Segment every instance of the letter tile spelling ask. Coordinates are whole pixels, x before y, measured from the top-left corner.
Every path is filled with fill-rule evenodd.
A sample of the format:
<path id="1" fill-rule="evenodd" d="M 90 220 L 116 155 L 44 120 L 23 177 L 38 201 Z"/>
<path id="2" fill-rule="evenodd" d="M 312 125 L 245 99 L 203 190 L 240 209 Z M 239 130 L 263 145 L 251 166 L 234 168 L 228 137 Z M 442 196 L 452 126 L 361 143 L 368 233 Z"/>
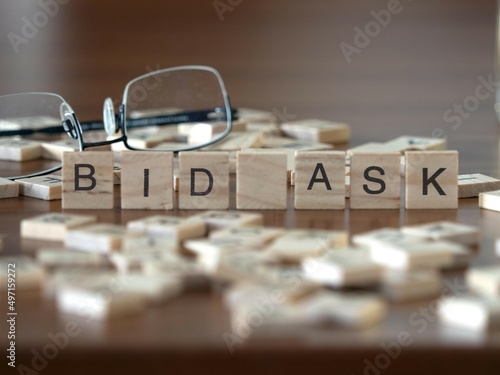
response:
<path id="1" fill-rule="evenodd" d="M 220 209 L 224 210 L 229 208 L 229 154 L 226 152 L 181 152 L 179 155 L 179 209 Z"/>
<path id="2" fill-rule="evenodd" d="M 354 152 L 351 156 L 350 187 L 350 209 L 395 209 L 400 207 L 401 189 L 400 166 L 400 154 L 395 152 L 386 153 L 378 152 L 374 153 L 368 152 Z"/>
<path id="3" fill-rule="evenodd" d="M 345 153 L 342 151 L 297 151 L 295 159 L 295 200 L 294 204 L 296 209 L 345 209 Z"/>
<path id="4" fill-rule="evenodd" d="M 263 209 L 278 210 L 287 208 L 287 155 L 274 152 L 253 152 L 250 150 L 237 153 L 237 179 L 236 204 L 238 209 Z"/>
<path id="5" fill-rule="evenodd" d="M 45 200 L 57 200 L 61 199 L 62 181 L 62 177 L 58 175 L 46 175 L 44 176 L 40 176 L 16 180 L 17 183 L 19 183 L 19 194 L 23 196 L 28 196 L 34 198 Z"/>
<path id="6" fill-rule="evenodd" d="M 406 209 L 454 209 L 458 208 L 458 151 L 409 151 L 405 153 L 406 157 Z"/>
<path id="7" fill-rule="evenodd" d="M 114 202 L 114 196 L 113 192 L 114 186 L 113 163 L 113 152 L 89 152 L 65 152 L 63 155 L 63 167 L 62 174 L 63 178 L 62 191 L 62 209 L 109 209 L 113 208 Z"/>
<path id="8" fill-rule="evenodd" d="M 18 183 L 4 178 L 0 178 L 0 199 L 7 198 L 11 198 L 19 196 L 19 185 Z"/>
<path id="9" fill-rule="evenodd" d="M 121 207 L 124 209 L 158 209 L 169 210 L 173 209 L 173 154 L 168 152 L 130 151 L 121 151 Z"/>

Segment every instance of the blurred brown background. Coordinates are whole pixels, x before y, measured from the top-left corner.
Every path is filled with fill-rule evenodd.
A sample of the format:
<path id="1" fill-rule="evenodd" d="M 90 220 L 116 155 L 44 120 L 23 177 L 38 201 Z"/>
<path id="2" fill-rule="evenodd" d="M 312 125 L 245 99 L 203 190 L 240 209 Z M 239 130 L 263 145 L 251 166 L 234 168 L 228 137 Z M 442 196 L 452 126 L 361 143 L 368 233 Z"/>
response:
<path id="1" fill-rule="evenodd" d="M 286 112 L 299 117 L 316 117 L 349 122 L 353 127 L 353 143 L 380 141 L 403 134 L 425 135 L 444 134 L 450 139 L 450 148 L 460 149 L 463 143 L 477 142 L 477 150 L 488 160 L 498 157 L 497 151 L 476 139 L 478 134 L 496 134 L 492 95 L 480 101 L 479 108 L 461 117 L 458 129 L 451 128 L 457 123 L 443 117 L 445 113 L 473 93 L 481 77 L 487 78 L 494 70 L 495 1 L 444 0 L 439 2 L 402 0 L 350 1 L 275 1 L 271 0 L 145 1 L 3 0 L 0 6 L 0 94 L 27 91 L 52 91 L 60 93 L 73 107 L 82 120 L 101 117 L 103 99 L 108 95 L 118 102 L 126 82 L 152 68 L 191 64 L 206 64 L 216 67 L 224 78 L 234 105 Z M 388 4 L 397 4 L 398 14 L 391 14 L 391 20 L 357 53 L 352 54 L 350 64 L 346 60 L 339 45 L 344 42 L 354 46 L 355 28 L 364 29 L 374 18 L 371 13 L 388 9 Z M 45 25 L 37 28 L 36 34 L 20 42 L 16 53 L 9 38 L 9 32 L 22 37 L 26 21 Z M 44 10 L 43 4 L 52 4 L 52 15 L 46 20 L 37 13 Z"/>

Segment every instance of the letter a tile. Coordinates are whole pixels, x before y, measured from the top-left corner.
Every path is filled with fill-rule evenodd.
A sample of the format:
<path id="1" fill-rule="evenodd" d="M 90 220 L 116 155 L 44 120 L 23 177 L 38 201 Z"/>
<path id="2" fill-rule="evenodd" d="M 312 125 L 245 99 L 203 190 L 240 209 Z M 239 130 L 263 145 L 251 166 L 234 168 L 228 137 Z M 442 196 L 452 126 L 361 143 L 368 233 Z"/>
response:
<path id="1" fill-rule="evenodd" d="M 179 157 L 180 168 L 179 173 L 179 209 L 229 209 L 229 154 L 226 152 L 180 152 Z"/>
<path id="2" fill-rule="evenodd" d="M 114 186 L 113 182 L 114 178 L 113 173 L 113 152 L 65 152 L 63 155 L 63 167 L 62 174 L 63 178 L 62 193 L 62 209 L 109 209 L 113 208 L 114 202 L 113 190 Z"/>
<path id="3" fill-rule="evenodd" d="M 345 152 L 341 151 L 297 151 L 295 159 L 295 209 L 345 209 Z"/>
<path id="4" fill-rule="evenodd" d="M 458 208 L 458 151 L 410 151 L 405 153 L 406 157 L 406 209 L 454 209 Z"/>
<path id="5" fill-rule="evenodd" d="M 121 151 L 121 207 L 124 209 L 156 209 L 169 210 L 173 209 L 173 169 L 172 165 L 173 157 L 172 153 L 157 151 L 159 152 L 139 151 Z"/>

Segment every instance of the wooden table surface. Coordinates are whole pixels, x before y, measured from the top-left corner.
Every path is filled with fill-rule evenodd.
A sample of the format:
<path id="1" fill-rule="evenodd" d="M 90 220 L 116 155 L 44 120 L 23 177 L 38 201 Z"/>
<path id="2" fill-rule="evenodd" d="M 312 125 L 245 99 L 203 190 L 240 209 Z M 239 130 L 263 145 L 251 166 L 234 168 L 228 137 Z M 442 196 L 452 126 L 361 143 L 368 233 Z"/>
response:
<path id="1" fill-rule="evenodd" d="M 352 146 L 370 141 L 385 141 L 400 135 L 447 136 L 449 148 L 460 151 L 460 173 L 484 173 L 500 178 L 498 135 L 493 93 L 478 101 L 478 106 L 452 121 L 445 114 L 475 94 L 476 87 L 493 74 L 496 1 L 445 0 L 438 2 L 401 0 L 398 13 L 347 62 L 340 47 L 342 42 L 354 45 L 355 27 L 363 29 L 374 18 L 370 12 L 387 9 L 388 1 L 353 2 L 297 1 L 151 1 L 89 2 L 63 1 L 44 26 L 28 38 L 22 34 L 26 20 L 34 22 L 43 2 L 23 2 L 8 0 L 0 3 L 0 94 L 29 91 L 50 91 L 59 93 L 70 103 L 82 121 L 100 117 L 104 97 L 119 99 L 126 82 L 152 68 L 191 64 L 208 64 L 221 71 L 234 105 L 276 111 L 301 118 L 314 117 L 342 121 L 352 124 Z M 221 336 L 230 331 L 228 315 L 217 292 L 191 293 L 165 306 L 149 310 L 144 316 L 98 325 L 89 325 L 39 373 L 55 374 L 120 373 L 132 374 L 195 373 L 283 373 L 376 374 L 365 366 L 383 352 L 381 345 L 393 341 L 401 331 L 408 331 L 413 341 L 380 374 L 462 373 L 499 374 L 500 331 L 479 336 L 441 327 L 431 315 L 425 327 L 410 323 L 412 315 L 432 306 L 433 301 L 392 305 L 386 323 L 365 331 L 349 331 L 328 327 L 295 327 L 283 331 L 255 330 L 249 339 L 231 355 Z M 500 213 L 478 209 L 477 198 L 460 200 L 459 210 L 388 210 L 294 211 L 290 189 L 288 210 L 263 212 L 266 225 L 294 228 L 348 229 L 353 234 L 377 228 L 434 221 L 443 219 L 480 226 L 481 240 L 473 265 L 500 263 L 494 254 L 494 242 L 500 227 Z M 47 334 L 59 332 L 64 324 L 53 304 L 42 300 L 36 293 L 18 297 L 18 363 L 29 365 L 35 348 L 41 350 L 49 340 Z M 21 197 L 0 201 L 0 232 L 8 234 L 4 254 L 31 252 L 39 244 L 19 239 L 19 223 L 23 218 L 50 211 L 61 211 L 60 201 L 49 202 Z M 106 222 L 123 223 L 151 212 L 114 209 L 90 212 Z M 447 274 L 447 280 L 461 290 L 463 273 Z M 24 37 L 16 53 L 9 39 L 10 32 Z M 3 351 L 6 343 L 5 324 L 2 317 L 0 345 Z M 214 6 L 222 3 L 230 8 L 220 18 Z M 174 215 L 188 215 L 194 212 L 174 211 Z"/>

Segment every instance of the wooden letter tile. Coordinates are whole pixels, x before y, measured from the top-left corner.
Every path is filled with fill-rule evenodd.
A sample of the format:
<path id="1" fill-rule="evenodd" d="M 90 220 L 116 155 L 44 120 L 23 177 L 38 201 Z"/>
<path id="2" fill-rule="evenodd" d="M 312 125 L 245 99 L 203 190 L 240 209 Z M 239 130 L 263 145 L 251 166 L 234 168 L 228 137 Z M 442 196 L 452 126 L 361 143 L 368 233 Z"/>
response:
<path id="1" fill-rule="evenodd" d="M 495 298 L 500 298 L 500 266 L 487 266 L 489 267 L 476 268 L 472 268 L 467 271 L 466 276 L 466 280 L 467 284 L 471 291 L 473 291 L 478 294 Z"/>
<path id="2" fill-rule="evenodd" d="M 492 177 L 477 173 L 478 174 L 474 174 L 458 175 L 458 198 L 464 198 L 475 197 L 479 196 L 479 193 L 493 191 L 500 189 L 500 180 Z"/>
<path id="3" fill-rule="evenodd" d="M 98 219 L 94 216 L 86 215 L 66 214 L 55 212 L 53 213 L 49 213 L 38 216 L 25 219 L 21 221 L 21 236 L 25 238 L 39 239 L 41 240 L 64 241 L 67 230 L 95 222 Z"/>
<path id="4" fill-rule="evenodd" d="M 173 154 L 169 152 L 129 151 L 121 151 L 121 207 L 124 209 L 159 209 L 168 210 L 173 209 L 173 168 L 172 166 Z"/>
<path id="5" fill-rule="evenodd" d="M 400 207 L 401 189 L 400 166 L 400 159 L 401 157 L 399 153 L 376 153 L 354 152 L 351 156 L 350 185 L 350 209 L 394 209 Z"/>
<path id="6" fill-rule="evenodd" d="M 295 161 L 295 200 L 294 204 L 296 209 L 345 209 L 345 153 L 342 151 L 297 151 Z"/>
<path id="7" fill-rule="evenodd" d="M 19 183 L 20 195 L 27 196 L 39 199 L 46 200 L 57 200 L 61 199 L 62 177 L 58 175 L 47 175 L 43 176 L 40 176 L 16 180 Z"/>
<path id="8" fill-rule="evenodd" d="M 220 209 L 224 210 L 229 208 L 229 154 L 226 152 L 180 152 L 179 157 L 180 168 L 179 173 L 179 209 Z"/>
<path id="9" fill-rule="evenodd" d="M 130 236 L 140 237 L 142 234 L 138 232 L 129 231 L 124 227 L 113 224 L 104 224 L 93 224 L 79 228 L 67 231 L 65 241 L 65 246 L 69 248 L 99 253 L 109 253 L 122 248 L 122 243 L 125 237 Z"/>
<path id="10" fill-rule="evenodd" d="M 273 153 L 245 151 L 237 153 L 237 181 L 236 204 L 238 209 L 263 209 L 278 210 L 287 208 L 287 154 Z"/>
<path id="11" fill-rule="evenodd" d="M 485 209 L 496 211 L 500 211 L 500 189 L 495 191 L 480 193 L 479 196 L 479 207 Z"/>
<path id="12" fill-rule="evenodd" d="M 127 228 L 131 230 L 153 234 L 164 235 L 169 237 L 180 243 L 183 240 L 188 239 L 202 237 L 206 234 L 206 223 L 202 220 L 169 216 L 163 215 L 154 215 L 141 219 L 127 222 Z"/>
<path id="13" fill-rule="evenodd" d="M 283 133 L 291 137 L 306 141 L 332 143 L 344 143 L 349 141 L 350 137 L 350 128 L 348 124 L 323 120 L 313 119 L 305 119 L 303 120 L 297 120 L 284 123 L 280 126 Z"/>
<path id="14" fill-rule="evenodd" d="M 0 141 L 0 160 L 17 161 L 27 161 L 41 158 L 42 154 L 42 145 L 38 142 L 24 139 L 16 138 L 2 138 Z"/>
<path id="15" fill-rule="evenodd" d="M 19 185 L 18 183 L 4 178 L 0 178 L 0 199 L 6 198 L 10 198 L 19 196 Z"/>
<path id="16" fill-rule="evenodd" d="M 458 151 L 407 151 L 406 154 L 406 209 L 454 209 L 458 208 L 458 190 L 457 186 L 458 174 Z"/>
<path id="17" fill-rule="evenodd" d="M 197 215 L 191 216 L 190 219 L 199 219 L 207 224 L 209 230 L 219 229 L 233 227 L 256 226 L 263 224 L 263 215 L 259 213 L 253 213 L 234 211 L 207 211 Z"/>
<path id="18" fill-rule="evenodd" d="M 63 166 L 62 209 L 109 209 L 113 208 L 114 202 L 114 197 L 113 152 L 89 152 L 65 152 L 63 155 Z"/>
<path id="19" fill-rule="evenodd" d="M 462 243 L 468 245 L 477 245 L 479 235 L 478 228 L 473 226 L 453 222 L 442 221 L 436 222 L 419 225 L 402 227 L 402 232 L 429 240 L 447 240 Z"/>

